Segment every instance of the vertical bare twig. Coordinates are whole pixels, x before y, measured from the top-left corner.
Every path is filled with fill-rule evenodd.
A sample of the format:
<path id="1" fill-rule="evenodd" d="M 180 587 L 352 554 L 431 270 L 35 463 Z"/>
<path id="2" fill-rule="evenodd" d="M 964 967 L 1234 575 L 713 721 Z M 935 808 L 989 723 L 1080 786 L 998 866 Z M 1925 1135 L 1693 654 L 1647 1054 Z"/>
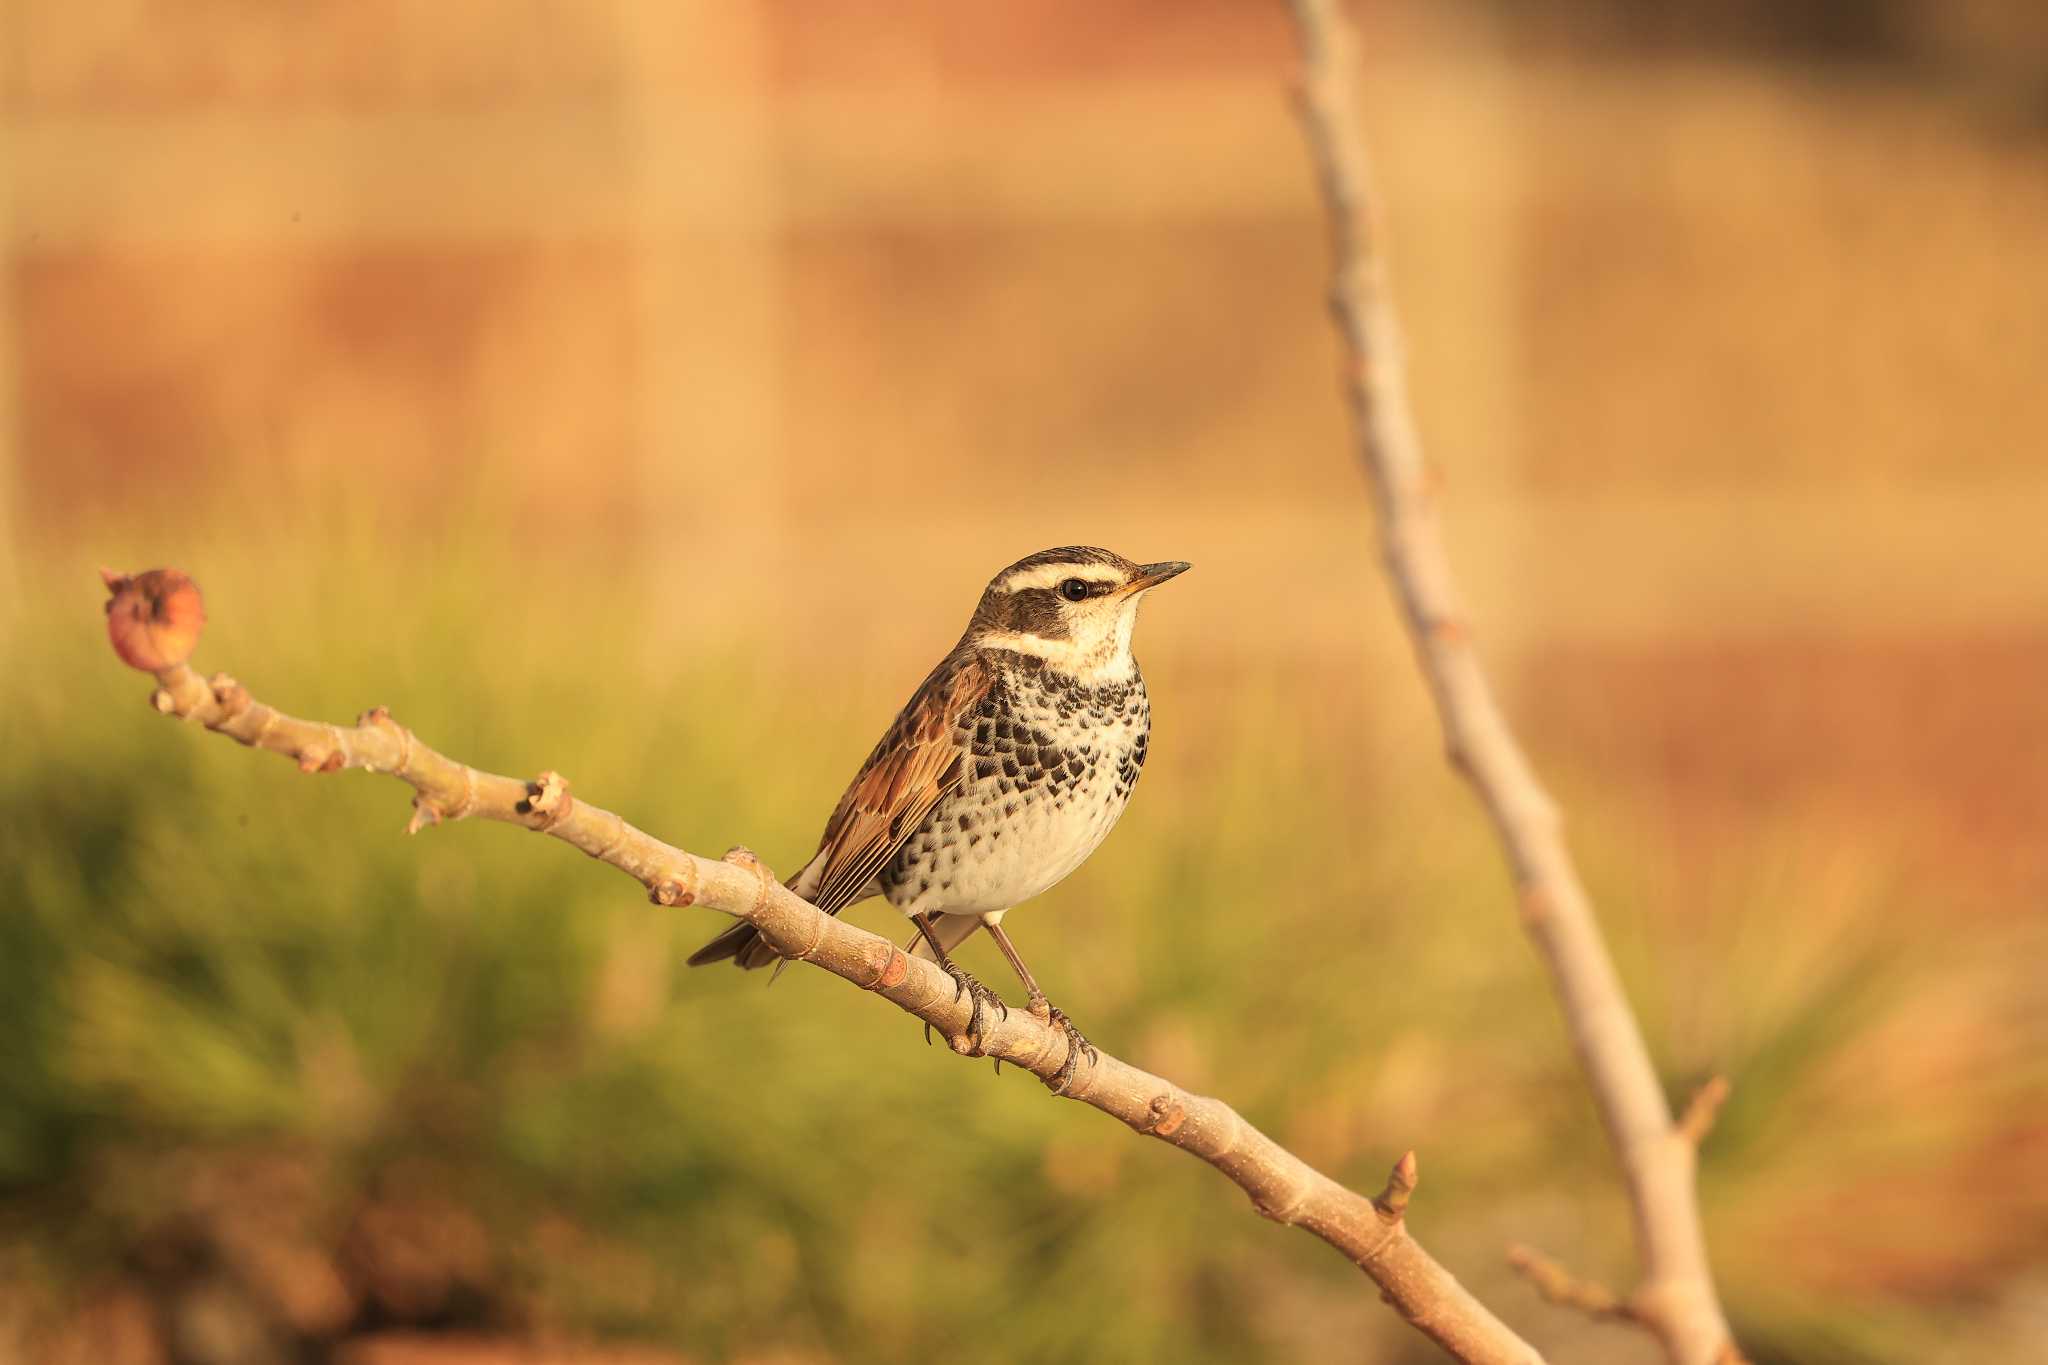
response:
<path id="1" fill-rule="evenodd" d="M 1353 412 L 1356 450 L 1374 491 L 1386 568 L 1440 717 L 1449 759 L 1479 792 L 1503 845 L 1518 889 L 1522 919 L 1551 975 L 1578 1055 L 1624 1174 L 1633 1208 L 1641 1279 L 1624 1312 L 1653 1331 L 1678 1365 L 1739 1360 L 1712 1282 L 1694 1190 L 1696 1144 L 1718 1095 L 1691 1111 L 1699 1120 L 1676 1125 L 1564 839 L 1556 806 L 1539 783 L 1501 712 L 1471 644 L 1462 603 L 1445 552 L 1421 448 L 1405 392 L 1402 341 L 1377 243 L 1368 163 L 1357 128 L 1352 37 L 1337 0 L 1291 0 L 1306 62 L 1299 104 L 1323 193 L 1335 258 L 1331 308 L 1349 361 L 1342 384 Z"/>

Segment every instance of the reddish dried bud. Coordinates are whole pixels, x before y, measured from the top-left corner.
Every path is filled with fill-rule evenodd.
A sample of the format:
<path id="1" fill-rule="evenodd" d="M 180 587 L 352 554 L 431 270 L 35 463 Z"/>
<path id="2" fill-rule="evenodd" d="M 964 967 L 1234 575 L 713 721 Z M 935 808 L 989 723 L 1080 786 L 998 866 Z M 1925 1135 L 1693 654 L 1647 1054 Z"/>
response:
<path id="1" fill-rule="evenodd" d="M 106 605 L 110 643 L 123 662 L 138 670 L 155 672 L 185 661 L 195 648 L 205 623 L 203 600 L 195 582 L 178 570 L 160 569 L 129 577 L 102 570 L 102 576 L 112 594 Z"/>

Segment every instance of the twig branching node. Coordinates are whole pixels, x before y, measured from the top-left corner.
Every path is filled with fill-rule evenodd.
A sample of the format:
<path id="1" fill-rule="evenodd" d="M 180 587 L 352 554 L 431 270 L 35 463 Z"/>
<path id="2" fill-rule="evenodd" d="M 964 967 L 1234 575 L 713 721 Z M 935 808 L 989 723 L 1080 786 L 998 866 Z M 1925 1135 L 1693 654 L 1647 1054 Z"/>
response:
<path id="1" fill-rule="evenodd" d="M 1698 1147 L 1710 1133 L 1720 1111 L 1732 1089 L 1731 1084 L 1725 1076 L 1717 1074 L 1711 1077 L 1694 1092 L 1685 1107 L 1676 1125 L 1679 1135 L 1694 1147 Z"/>
<path id="2" fill-rule="evenodd" d="M 1527 1280 L 1547 1302 L 1579 1311 L 1600 1320 L 1630 1322 L 1641 1321 L 1639 1310 L 1607 1287 L 1595 1281 L 1576 1277 L 1559 1262 L 1527 1246 L 1517 1245 L 1508 1250 L 1509 1264 Z"/>

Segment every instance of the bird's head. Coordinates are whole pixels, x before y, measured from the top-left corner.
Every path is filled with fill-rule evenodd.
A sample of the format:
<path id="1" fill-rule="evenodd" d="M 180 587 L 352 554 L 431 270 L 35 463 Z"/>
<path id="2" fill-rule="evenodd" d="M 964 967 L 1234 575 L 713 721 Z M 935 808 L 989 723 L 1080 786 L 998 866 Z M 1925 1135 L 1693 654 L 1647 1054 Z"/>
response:
<path id="1" fill-rule="evenodd" d="M 1019 560 L 995 576 L 986 588 L 969 627 L 968 640 L 981 648 L 1007 650 L 1044 660 L 1050 665 L 1089 682 L 1128 678 L 1132 669 L 1131 638 L 1139 602 L 1149 591 L 1191 567 L 1180 560 L 1139 565 L 1103 548 L 1070 546 L 1046 550 Z"/>

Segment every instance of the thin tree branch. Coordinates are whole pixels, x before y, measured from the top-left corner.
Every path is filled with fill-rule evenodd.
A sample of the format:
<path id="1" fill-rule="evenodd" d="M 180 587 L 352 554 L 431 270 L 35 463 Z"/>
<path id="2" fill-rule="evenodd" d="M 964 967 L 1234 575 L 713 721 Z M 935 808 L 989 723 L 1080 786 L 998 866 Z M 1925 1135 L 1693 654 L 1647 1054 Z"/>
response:
<path id="1" fill-rule="evenodd" d="M 1562 833 L 1558 809 L 1536 779 L 1482 672 L 1440 533 L 1431 483 L 1405 390 L 1403 345 L 1380 250 L 1368 162 L 1357 128 L 1353 36 L 1337 0 L 1291 0 L 1305 60 L 1299 110 L 1318 173 L 1335 259 L 1330 305 L 1348 358 L 1342 386 L 1353 412 L 1355 449 L 1374 491 L 1386 569 L 1440 717 L 1449 760 L 1474 786 L 1493 821 L 1518 889 L 1522 921 L 1553 978 L 1574 1044 L 1624 1175 L 1633 1209 L 1641 1280 L 1630 1302 L 1631 1315 L 1654 1331 L 1677 1365 L 1703 1365 L 1738 1358 L 1711 1276 L 1696 1200 L 1694 1140 L 1675 1123 Z"/>
<path id="2" fill-rule="evenodd" d="M 956 1052 L 969 1053 L 971 1005 L 937 964 L 909 956 L 888 940 L 821 912 L 783 886 L 752 853 L 740 847 L 714 861 L 664 843 L 611 812 L 576 798 L 562 775 L 549 771 L 530 781 L 482 771 L 435 752 L 379 706 L 346 727 L 291 717 L 255 699 L 241 684 L 223 673 L 205 681 L 185 662 L 205 619 L 195 585 L 174 570 L 130 577 L 108 573 L 110 632 L 123 659 L 158 679 L 151 701 L 156 710 L 294 760 L 303 773 L 325 773 L 354 768 L 399 778 L 416 791 L 408 833 L 449 819 L 499 820 L 558 838 L 639 881 L 660 906 L 700 905 L 747 920 L 783 956 L 816 966 L 883 997 L 946 1035 Z M 1368 1199 L 1325 1176 L 1266 1136 L 1221 1100 L 1192 1093 L 1103 1052 L 1092 1063 L 1084 1057 L 1065 1094 L 1211 1164 L 1246 1192 L 1260 1215 L 1323 1239 L 1359 1266 L 1403 1317 L 1461 1361 L 1529 1365 L 1542 1359 L 1459 1284 L 1408 1232 L 1404 1215 L 1418 1176 L 1413 1152 L 1402 1156 L 1378 1199 Z M 1067 1036 L 1025 1010 L 991 1020 L 978 1052 L 1029 1071 L 1049 1084 L 1065 1060 Z"/>
<path id="3" fill-rule="evenodd" d="M 1509 1247 L 1508 1260 L 1515 1270 L 1526 1278 L 1547 1302 L 1574 1309 L 1598 1320 L 1638 1322 L 1638 1316 L 1633 1306 L 1603 1284 L 1574 1276 L 1560 1263 L 1527 1246 Z"/>
<path id="4" fill-rule="evenodd" d="M 1677 1130 L 1692 1147 L 1697 1148 L 1709 1134 L 1731 1090 L 1730 1084 L 1724 1076 L 1715 1075 L 1697 1089 L 1688 1101 L 1677 1122 Z"/>

